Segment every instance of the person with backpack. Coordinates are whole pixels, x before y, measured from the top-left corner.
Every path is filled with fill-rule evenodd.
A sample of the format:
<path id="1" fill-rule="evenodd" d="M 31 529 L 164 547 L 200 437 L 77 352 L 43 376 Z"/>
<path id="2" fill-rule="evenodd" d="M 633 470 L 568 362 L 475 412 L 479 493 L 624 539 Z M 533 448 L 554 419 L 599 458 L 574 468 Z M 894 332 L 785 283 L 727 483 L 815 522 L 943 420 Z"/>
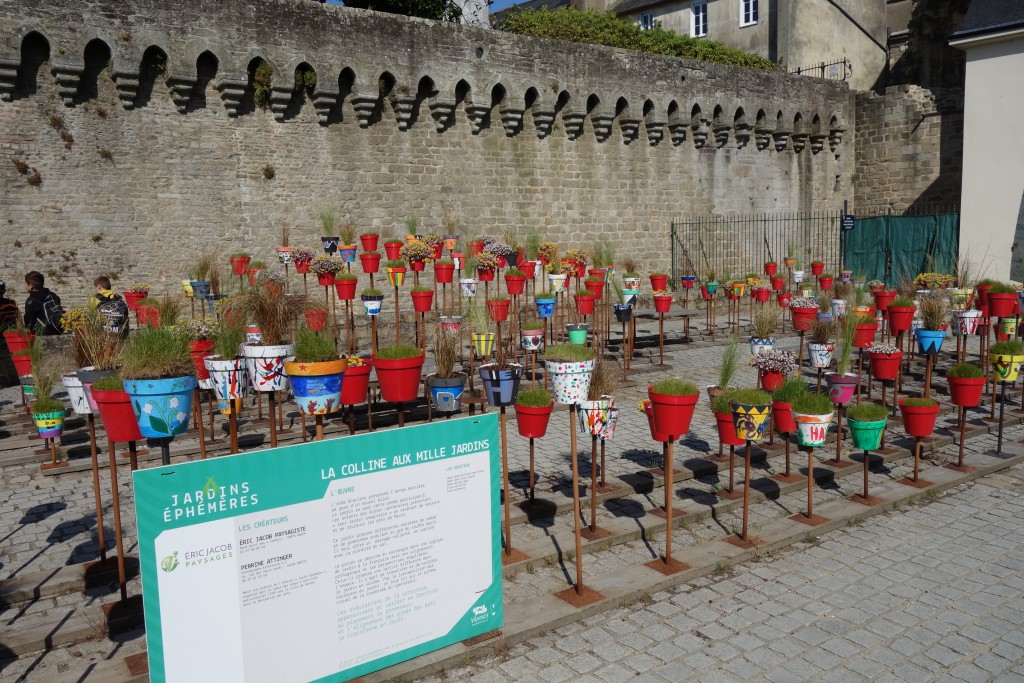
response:
<path id="1" fill-rule="evenodd" d="M 103 316 L 105 322 L 104 329 L 111 334 L 127 335 L 129 330 L 129 309 L 123 297 L 113 291 L 109 277 L 105 275 L 100 275 L 94 279 L 95 294 L 88 300 L 88 310 L 97 312 Z"/>
<path id="2" fill-rule="evenodd" d="M 41 330 L 42 335 L 58 335 L 63 333 L 60 321 L 64 313 L 60 298 L 45 286 L 44 276 L 39 271 L 31 271 L 25 275 L 26 290 L 29 295 L 25 304 L 24 323 L 29 329 L 34 331 Z"/>

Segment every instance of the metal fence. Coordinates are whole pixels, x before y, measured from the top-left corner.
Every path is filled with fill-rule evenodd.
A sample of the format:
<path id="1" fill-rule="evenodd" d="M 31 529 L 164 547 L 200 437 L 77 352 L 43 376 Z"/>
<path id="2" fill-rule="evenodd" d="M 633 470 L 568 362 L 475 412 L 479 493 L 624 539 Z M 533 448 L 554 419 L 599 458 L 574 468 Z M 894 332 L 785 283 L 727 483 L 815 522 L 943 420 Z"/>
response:
<path id="1" fill-rule="evenodd" d="M 846 81 L 852 74 L 852 63 L 848 58 L 831 62 L 822 62 L 818 64 L 788 69 L 788 73 L 793 74 L 811 76 L 831 80 L 837 80 Z"/>
<path id="2" fill-rule="evenodd" d="M 695 274 L 700 282 L 704 281 L 708 272 L 713 271 L 720 280 L 727 276 L 740 277 L 748 273 L 762 274 L 764 262 L 775 261 L 781 263 L 788 253 L 799 259 L 805 267 L 813 260 L 824 261 L 827 271 L 838 272 L 841 262 L 840 222 L 842 210 L 828 211 L 738 215 L 708 215 L 679 218 L 671 222 L 671 248 L 673 282 L 678 282 L 679 275 Z"/>

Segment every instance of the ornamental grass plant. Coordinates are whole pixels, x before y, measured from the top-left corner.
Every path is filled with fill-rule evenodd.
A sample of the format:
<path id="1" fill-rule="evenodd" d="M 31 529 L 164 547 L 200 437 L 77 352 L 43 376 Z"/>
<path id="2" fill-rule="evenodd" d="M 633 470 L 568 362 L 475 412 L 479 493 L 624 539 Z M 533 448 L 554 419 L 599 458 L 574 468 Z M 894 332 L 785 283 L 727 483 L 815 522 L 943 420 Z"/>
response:
<path id="1" fill-rule="evenodd" d="M 339 356 L 333 339 L 324 333 L 311 330 L 306 327 L 300 327 L 296 333 L 296 337 L 293 343 L 293 352 L 295 361 L 302 363 L 317 363 L 338 360 Z"/>
<path id="2" fill-rule="evenodd" d="M 792 409 L 794 413 L 813 415 L 818 415 L 831 414 L 833 410 L 833 404 L 829 395 L 816 392 L 809 391 L 801 396 L 796 397 L 792 403 Z"/>
<path id="3" fill-rule="evenodd" d="M 879 404 L 865 402 L 858 405 L 848 407 L 845 411 L 846 415 L 849 420 L 864 422 L 876 422 L 886 420 L 889 412 L 887 407 Z"/>
<path id="4" fill-rule="evenodd" d="M 689 396 L 699 394 L 699 389 L 693 383 L 676 378 L 668 378 L 660 381 L 651 386 L 651 390 L 655 393 L 676 396 Z"/>
<path id="5" fill-rule="evenodd" d="M 550 393 L 544 388 L 539 386 L 533 388 L 521 389 L 518 393 L 516 399 L 516 404 L 521 406 L 543 408 L 550 405 L 552 398 Z"/>
<path id="6" fill-rule="evenodd" d="M 753 327 L 753 336 L 758 339 L 768 339 L 776 332 L 780 318 L 780 309 L 760 307 L 754 314 Z"/>
<path id="7" fill-rule="evenodd" d="M 723 349 L 721 362 L 719 368 L 718 382 L 717 386 L 722 389 L 727 389 L 733 378 L 737 369 L 739 357 L 738 343 L 739 341 L 738 336 L 733 336 Z"/>
<path id="8" fill-rule="evenodd" d="M 730 404 L 753 405 L 769 405 L 772 401 L 771 394 L 765 391 L 754 388 L 742 388 L 730 392 Z"/>
<path id="9" fill-rule="evenodd" d="M 120 355 L 121 366 L 120 374 L 123 379 L 134 380 L 172 378 L 190 375 L 194 373 L 187 336 L 177 329 L 168 327 L 144 328 L 137 331 L 126 341 Z"/>
<path id="10" fill-rule="evenodd" d="M 376 358 L 383 360 L 398 360 L 418 357 L 420 354 L 420 350 L 417 346 L 403 343 L 380 347 L 377 352 Z"/>
<path id="11" fill-rule="evenodd" d="M 799 378 L 793 377 L 785 380 L 782 385 L 772 393 L 773 402 L 792 403 L 799 397 L 807 393 L 809 389 L 807 383 Z"/>
<path id="12" fill-rule="evenodd" d="M 246 340 L 246 336 L 244 328 L 237 320 L 231 321 L 226 319 L 217 332 L 214 338 L 214 354 L 219 355 L 222 360 L 230 360 L 236 358 L 240 351 L 241 344 Z"/>
<path id="13" fill-rule="evenodd" d="M 946 376 L 949 377 L 964 379 L 975 379 L 984 377 L 984 373 L 980 367 L 974 364 L 968 363 L 960 363 L 949 368 L 946 372 Z"/>
<path id="14" fill-rule="evenodd" d="M 938 331 L 946 324 L 950 311 L 950 303 L 948 298 L 944 294 L 938 293 L 921 297 L 919 308 L 923 329 L 931 331 Z"/>
<path id="15" fill-rule="evenodd" d="M 993 343 L 989 348 L 990 354 L 1001 355 L 1008 355 L 1017 356 L 1024 355 L 1024 342 L 1014 339 L 1003 341 Z"/>
<path id="16" fill-rule="evenodd" d="M 457 374 L 454 369 L 459 355 L 460 339 L 460 334 L 446 330 L 438 324 L 435 328 L 435 340 L 432 354 L 436 367 L 435 376 L 439 379 L 448 379 L 453 377 Z"/>
<path id="17" fill-rule="evenodd" d="M 544 354 L 544 360 L 550 362 L 559 362 L 563 363 L 592 361 L 597 357 L 593 349 L 587 346 L 568 343 L 561 343 L 548 346 Z"/>
<path id="18" fill-rule="evenodd" d="M 907 398 L 902 401 L 903 405 L 907 407 L 933 407 L 939 405 L 938 400 L 927 398 L 919 397 L 917 398 Z"/>

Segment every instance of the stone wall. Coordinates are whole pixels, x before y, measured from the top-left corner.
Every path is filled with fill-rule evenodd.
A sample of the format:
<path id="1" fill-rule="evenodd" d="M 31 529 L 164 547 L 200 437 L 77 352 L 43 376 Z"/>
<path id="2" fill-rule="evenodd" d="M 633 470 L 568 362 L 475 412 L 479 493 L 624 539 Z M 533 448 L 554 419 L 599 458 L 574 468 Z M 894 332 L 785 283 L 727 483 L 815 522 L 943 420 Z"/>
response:
<path id="1" fill-rule="evenodd" d="M 858 93 L 856 121 L 857 135 L 855 189 L 855 209 L 861 214 L 926 210 L 930 207 L 940 207 L 959 212 L 963 154 L 963 89 L 929 90 L 917 86 L 902 85 L 889 88 L 881 95 L 869 92 Z"/>
<path id="2" fill-rule="evenodd" d="M 568 246 L 586 246 L 603 237 L 653 271 L 668 268 L 670 220 L 681 214 L 835 209 L 852 196 L 854 96 L 840 83 L 509 35 L 501 32 L 342 8 L 302 0 L 58 1 L 23 0 L 0 5 L 0 276 L 17 284 L 29 268 L 47 272 L 71 304 L 83 298 L 93 275 L 113 271 L 120 287 L 143 279 L 158 288 L 175 286 L 199 253 L 246 251 L 271 262 L 281 226 L 292 227 L 292 244 L 317 243 L 319 209 L 330 204 L 360 229 L 400 235 L 405 217 L 417 215 L 422 231 L 440 231 L 445 216 L 457 221 L 464 236 L 533 229 Z M 254 107 L 251 80 L 256 56 L 273 67 L 269 107 Z M 317 71 L 316 89 L 295 93 L 294 72 L 303 63 Z"/>

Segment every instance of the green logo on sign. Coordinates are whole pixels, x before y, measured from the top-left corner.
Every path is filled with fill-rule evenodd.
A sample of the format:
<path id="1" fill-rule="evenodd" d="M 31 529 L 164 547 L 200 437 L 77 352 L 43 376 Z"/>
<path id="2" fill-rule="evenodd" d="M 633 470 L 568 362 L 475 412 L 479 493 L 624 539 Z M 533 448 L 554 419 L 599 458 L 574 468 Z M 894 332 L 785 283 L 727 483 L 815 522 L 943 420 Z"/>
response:
<path id="1" fill-rule="evenodd" d="M 216 497 L 220 488 L 211 475 L 207 480 L 204 486 L 204 493 L 207 501 Z"/>
<path id="2" fill-rule="evenodd" d="M 178 551 L 176 551 L 171 555 L 165 557 L 160 564 L 161 568 L 164 572 L 170 572 L 174 570 L 178 567 L 178 558 L 177 560 Z"/>

